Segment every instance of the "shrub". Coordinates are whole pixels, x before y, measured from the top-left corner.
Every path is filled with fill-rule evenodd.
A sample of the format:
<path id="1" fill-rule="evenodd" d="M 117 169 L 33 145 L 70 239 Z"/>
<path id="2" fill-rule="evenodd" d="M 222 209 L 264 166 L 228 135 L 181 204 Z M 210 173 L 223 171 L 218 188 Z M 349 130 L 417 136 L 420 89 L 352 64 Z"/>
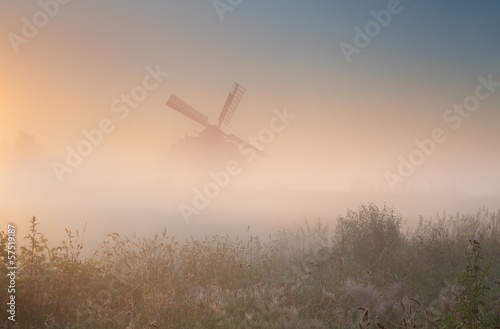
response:
<path id="1" fill-rule="evenodd" d="M 469 241 L 470 245 L 465 253 L 464 257 L 467 262 L 466 268 L 461 277 L 460 282 L 463 288 L 458 297 L 458 301 L 461 319 L 467 329 L 471 329 L 482 328 L 486 326 L 484 317 L 484 313 L 488 311 L 488 307 L 486 299 L 486 294 L 490 288 L 487 282 L 489 268 L 489 264 L 484 264 L 484 258 L 481 253 L 481 244 L 475 239 Z"/>
<path id="2" fill-rule="evenodd" d="M 374 204 L 361 205 L 357 211 L 349 210 L 346 217 L 339 217 L 336 232 L 336 237 L 337 247 L 342 255 L 363 266 L 363 269 L 370 271 L 381 271 L 386 274 L 390 272 L 394 267 L 397 253 L 400 252 L 404 242 L 404 237 L 401 232 L 402 218 L 396 214 L 394 210 L 386 207 L 380 209 Z"/>

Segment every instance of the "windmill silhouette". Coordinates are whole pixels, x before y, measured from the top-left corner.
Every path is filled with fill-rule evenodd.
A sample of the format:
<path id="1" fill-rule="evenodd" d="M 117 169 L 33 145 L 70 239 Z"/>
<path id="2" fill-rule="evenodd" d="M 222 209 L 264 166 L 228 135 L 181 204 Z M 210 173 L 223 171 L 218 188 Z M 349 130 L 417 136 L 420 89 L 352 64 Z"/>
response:
<path id="1" fill-rule="evenodd" d="M 186 146 L 186 144 L 198 146 L 196 147 L 184 147 L 190 152 L 196 152 L 196 148 L 211 152 L 225 150 L 231 150 L 227 147 L 228 143 L 232 144 L 232 150 L 236 153 L 236 146 L 241 145 L 246 148 L 253 148 L 255 152 L 261 155 L 265 155 L 265 153 L 255 147 L 242 139 L 232 134 L 226 133 L 221 129 L 222 124 L 228 126 L 245 92 L 245 88 L 235 82 L 232 87 L 224 105 L 218 119 L 218 125 L 209 124 L 208 117 L 195 109 L 176 96 L 172 94 L 166 104 L 178 112 L 198 123 L 206 128 L 199 133 L 197 137 L 186 137 L 182 145 Z M 213 153 L 208 153 L 212 155 Z"/>

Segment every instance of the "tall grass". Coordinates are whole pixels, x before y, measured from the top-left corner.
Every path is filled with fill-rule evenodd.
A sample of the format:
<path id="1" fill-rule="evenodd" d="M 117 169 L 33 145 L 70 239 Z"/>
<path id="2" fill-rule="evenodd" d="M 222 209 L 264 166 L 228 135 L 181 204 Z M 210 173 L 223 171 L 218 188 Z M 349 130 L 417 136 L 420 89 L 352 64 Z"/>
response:
<path id="1" fill-rule="evenodd" d="M 428 219 L 421 218 L 416 230 L 403 232 L 403 218 L 392 209 L 369 204 L 338 218 L 336 227 L 325 226 L 319 221 L 313 225 L 307 223 L 298 232 L 280 231 L 266 238 L 253 236 L 243 240 L 239 237 L 213 236 L 200 241 L 192 240 L 178 241 L 165 230 L 152 238 L 128 237 L 111 232 L 92 257 L 81 259 L 80 232 L 67 231 L 67 240 L 57 247 L 51 247 L 39 229 L 36 217 L 31 220 L 26 245 L 19 254 L 19 278 L 17 286 L 19 328 L 457 328 L 494 328 L 500 325 L 500 212 L 491 213 L 483 209 L 472 215 L 444 215 Z M 6 272 L 5 234 L 0 232 L 1 271 Z M 2 287 L 0 291 L 0 304 L 5 305 L 8 291 Z M 1 325 L 7 328 L 12 326 L 3 312 L 0 317 Z"/>

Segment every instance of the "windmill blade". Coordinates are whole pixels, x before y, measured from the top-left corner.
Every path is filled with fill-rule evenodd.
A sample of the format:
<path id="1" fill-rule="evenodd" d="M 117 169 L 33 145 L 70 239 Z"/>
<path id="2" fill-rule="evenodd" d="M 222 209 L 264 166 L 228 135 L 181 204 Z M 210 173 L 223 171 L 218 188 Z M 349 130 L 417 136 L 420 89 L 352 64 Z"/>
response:
<path id="1" fill-rule="evenodd" d="M 224 106 L 219 117 L 219 128 L 223 122 L 227 126 L 231 120 L 234 113 L 246 89 L 237 83 L 235 82 L 233 85 L 231 90 L 228 96 Z"/>
<path id="2" fill-rule="evenodd" d="M 172 94 L 170 98 L 166 104 L 170 107 L 206 127 L 209 125 L 207 116 L 199 112 L 189 105 L 176 96 Z"/>
<path id="3" fill-rule="evenodd" d="M 225 136 L 232 141 L 237 144 L 246 146 L 246 147 L 255 149 L 258 154 L 262 156 L 267 156 L 267 154 L 259 149 L 240 138 L 232 134 L 225 135 Z"/>

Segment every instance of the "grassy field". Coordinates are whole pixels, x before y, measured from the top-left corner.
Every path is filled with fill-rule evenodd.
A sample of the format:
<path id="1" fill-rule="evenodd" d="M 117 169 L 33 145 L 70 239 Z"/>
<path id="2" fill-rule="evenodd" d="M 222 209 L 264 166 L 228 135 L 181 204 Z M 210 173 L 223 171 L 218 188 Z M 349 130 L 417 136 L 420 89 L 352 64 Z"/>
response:
<path id="1" fill-rule="evenodd" d="M 38 229 L 38 222 L 33 217 L 26 246 L 18 250 L 17 315 L 19 328 L 493 328 L 500 327 L 500 211 L 492 212 L 483 209 L 472 215 L 444 215 L 429 219 L 421 218 L 417 227 L 412 230 L 406 229 L 403 220 L 394 209 L 368 204 L 339 217 L 335 227 L 324 226 L 321 222 L 305 224 L 298 232 L 280 231 L 267 237 L 211 236 L 202 241 L 176 241 L 166 230 L 151 239 L 121 236 L 111 232 L 92 257 L 83 259 L 79 233 L 67 230 L 68 239 L 59 246 L 53 248 Z M 6 253 L 6 235 L 4 231 L 0 236 L 1 272 L 7 274 Z M 8 278 L 4 276 L 0 291 L 0 305 L 6 305 Z M 10 328 L 12 324 L 4 310 L 0 316 L 0 326 Z"/>

